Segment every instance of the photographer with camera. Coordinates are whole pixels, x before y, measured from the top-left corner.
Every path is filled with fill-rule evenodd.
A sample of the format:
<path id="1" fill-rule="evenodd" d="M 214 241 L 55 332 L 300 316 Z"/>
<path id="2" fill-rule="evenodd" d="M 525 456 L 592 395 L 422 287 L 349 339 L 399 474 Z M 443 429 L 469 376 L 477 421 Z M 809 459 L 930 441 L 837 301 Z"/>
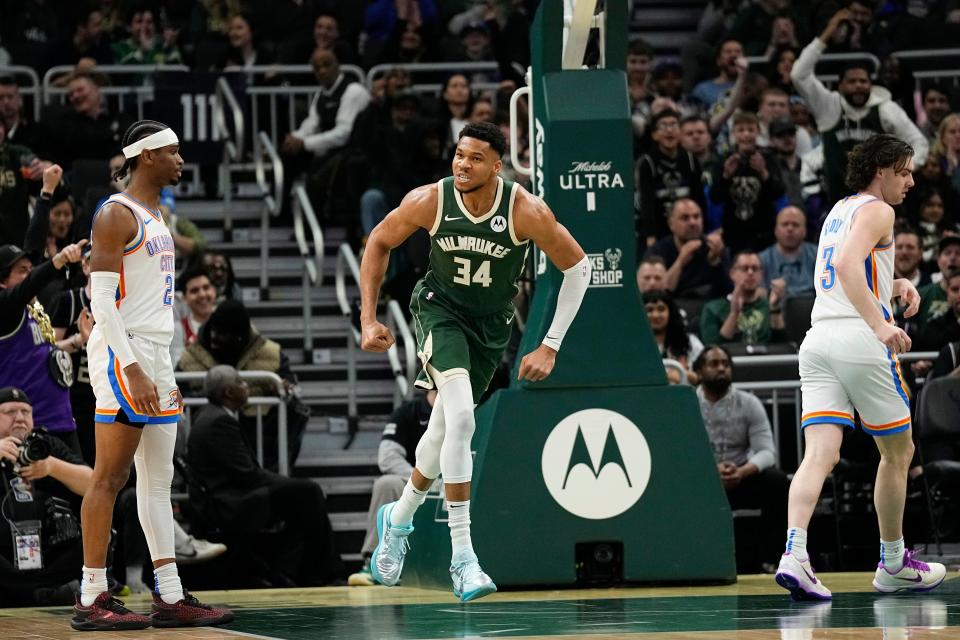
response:
<path id="1" fill-rule="evenodd" d="M 79 590 L 75 567 L 82 562 L 82 546 L 79 521 L 79 499 L 86 492 L 93 470 L 82 463 L 81 458 L 57 438 L 47 436 L 42 429 L 34 429 L 32 402 L 22 390 L 12 387 L 0 388 L 0 517 L 0 606 L 70 604 Z"/>

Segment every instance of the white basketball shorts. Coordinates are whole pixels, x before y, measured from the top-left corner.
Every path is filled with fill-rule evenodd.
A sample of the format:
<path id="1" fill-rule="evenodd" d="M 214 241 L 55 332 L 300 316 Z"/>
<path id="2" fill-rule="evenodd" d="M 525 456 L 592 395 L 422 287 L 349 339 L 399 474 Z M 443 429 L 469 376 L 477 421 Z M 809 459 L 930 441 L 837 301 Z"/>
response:
<path id="1" fill-rule="evenodd" d="M 168 347 L 146 339 L 128 334 L 131 348 L 140 366 L 157 387 L 161 412 L 160 416 L 149 416 L 138 413 L 133 409 L 126 378 L 117 359 L 101 333 L 95 325 L 87 346 L 90 381 L 96 398 L 96 410 L 95 421 L 99 423 L 110 423 L 118 421 L 134 426 L 150 424 L 177 423 L 181 412 L 179 391 L 175 379 Z"/>
<path id="2" fill-rule="evenodd" d="M 858 318 L 824 320 L 818 322 L 808 331 L 799 351 L 799 371 L 801 380 L 802 406 L 801 429 L 816 423 L 830 423 L 854 428 L 854 409 L 859 413 L 863 430 L 873 436 L 891 435 L 909 429 L 911 425 L 908 390 L 902 378 L 899 360 L 876 337 L 864 321 Z"/>

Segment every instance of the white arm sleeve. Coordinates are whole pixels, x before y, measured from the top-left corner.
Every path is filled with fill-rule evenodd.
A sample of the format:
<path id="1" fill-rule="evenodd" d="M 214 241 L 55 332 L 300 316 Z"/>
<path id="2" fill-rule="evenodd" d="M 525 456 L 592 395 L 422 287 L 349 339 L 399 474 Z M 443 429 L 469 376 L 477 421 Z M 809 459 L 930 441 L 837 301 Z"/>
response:
<path id="1" fill-rule="evenodd" d="M 120 362 L 121 369 L 137 361 L 129 345 L 129 340 L 116 304 L 116 293 L 119 285 L 120 273 L 105 271 L 91 272 L 91 308 L 95 319 L 108 345 Z"/>
<path id="2" fill-rule="evenodd" d="M 542 343 L 558 351 L 566 332 L 571 324 L 577 313 L 591 278 L 591 267 L 588 257 L 584 256 L 577 264 L 563 271 L 564 277 L 558 295 L 556 309 L 552 323 Z"/>

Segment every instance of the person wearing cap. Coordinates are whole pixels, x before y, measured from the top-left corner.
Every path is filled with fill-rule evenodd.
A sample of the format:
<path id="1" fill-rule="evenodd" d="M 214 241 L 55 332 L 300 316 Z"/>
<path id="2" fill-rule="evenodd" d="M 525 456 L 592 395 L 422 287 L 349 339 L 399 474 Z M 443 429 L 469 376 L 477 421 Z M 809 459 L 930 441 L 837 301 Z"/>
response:
<path id="1" fill-rule="evenodd" d="M 460 50 L 454 58 L 461 61 L 476 62 L 493 60 L 493 53 L 491 47 L 491 33 L 487 22 L 476 20 L 468 23 L 460 30 Z"/>
<path id="2" fill-rule="evenodd" d="M 798 129 L 788 116 L 780 116 L 771 121 L 767 128 L 769 149 L 774 152 L 775 161 L 779 168 L 784 187 L 786 201 L 791 205 L 802 208 L 804 203 L 803 192 L 803 186 L 800 175 L 802 164 L 797 148 L 798 133 L 803 129 Z"/>
<path id="3" fill-rule="evenodd" d="M 82 557 L 82 544 L 78 526 L 79 498 L 88 490 L 93 470 L 83 462 L 79 455 L 56 438 L 44 438 L 51 448 L 49 456 L 25 465 L 20 464 L 21 445 L 35 431 L 34 410 L 30 397 L 20 388 L 5 385 L 0 391 L 0 500 L 5 500 L 6 507 L 0 510 L 0 603 L 9 606 L 68 604 L 72 602 L 77 586 L 75 575 L 76 564 Z M 39 540 L 42 567 L 33 568 L 29 562 L 12 557 L 14 528 L 21 531 L 24 520 L 40 520 L 42 535 Z M 55 536 L 64 539 L 54 546 L 48 542 Z M 50 515 L 56 509 L 56 522 Z"/>
<path id="4" fill-rule="evenodd" d="M 69 395 L 73 374 L 69 356 L 56 348 L 56 338 L 48 316 L 34 300 L 40 291 L 59 276 L 60 271 L 68 264 L 79 262 L 86 240 L 66 246 L 49 260 L 34 266 L 25 251 L 14 245 L 0 246 L 0 364 L 0 386 L 16 385 L 37 400 L 35 420 L 79 453 L 76 431 Z"/>
<path id="5" fill-rule="evenodd" d="M 933 282 L 919 290 L 922 301 L 917 316 L 918 330 L 922 333 L 929 323 L 945 314 L 949 308 L 949 304 L 947 300 L 947 284 L 945 276 L 949 271 L 960 269 L 960 236 L 954 235 L 946 235 L 940 241 L 938 247 L 937 264 L 939 272 L 932 275 Z"/>

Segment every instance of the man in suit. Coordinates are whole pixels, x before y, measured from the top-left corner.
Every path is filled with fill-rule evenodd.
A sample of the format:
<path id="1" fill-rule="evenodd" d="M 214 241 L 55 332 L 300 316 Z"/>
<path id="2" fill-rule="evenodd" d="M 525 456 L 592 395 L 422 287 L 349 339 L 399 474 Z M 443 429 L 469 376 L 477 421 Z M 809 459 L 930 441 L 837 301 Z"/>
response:
<path id="1" fill-rule="evenodd" d="M 307 478 L 290 478 L 263 469 L 257 461 L 252 448 L 238 420 L 238 411 L 247 403 L 249 389 L 233 366 L 217 365 L 208 370 L 205 380 L 205 391 L 210 404 L 195 421 L 189 436 L 187 462 L 193 475 L 206 489 L 196 505 L 216 526 L 229 533 L 255 532 L 279 522 L 284 522 L 284 540 L 276 546 L 283 553 L 277 565 L 297 586 L 314 586 L 328 584 L 342 576 L 342 565 L 336 548 L 323 493 L 319 485 Z"/>

